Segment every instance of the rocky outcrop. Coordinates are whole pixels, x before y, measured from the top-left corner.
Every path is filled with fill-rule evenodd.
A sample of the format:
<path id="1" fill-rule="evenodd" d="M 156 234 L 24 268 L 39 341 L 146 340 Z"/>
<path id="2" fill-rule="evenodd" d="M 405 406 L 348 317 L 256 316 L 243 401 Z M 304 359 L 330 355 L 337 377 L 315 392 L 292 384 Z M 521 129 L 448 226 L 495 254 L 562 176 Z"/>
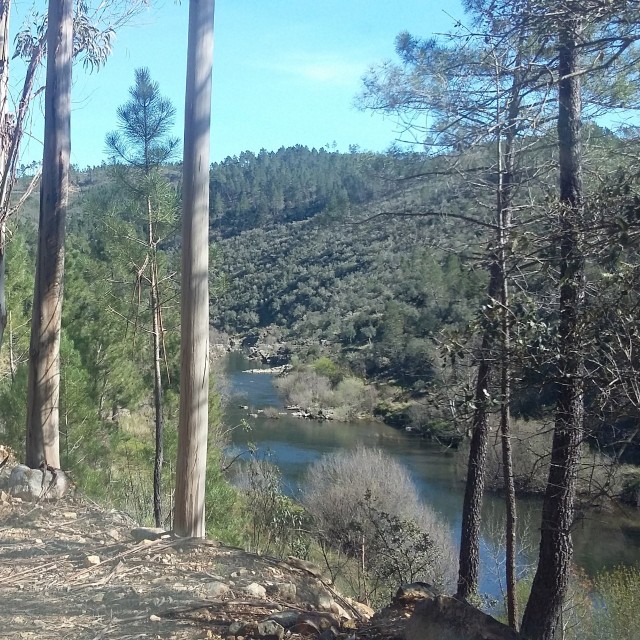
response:
<path id="1" fill-rule="evenodd" d="M 521 637 L 514 630 L 468 604 L 452 597 L 444 596 L 437 596 L 423 598 L 416 606 L 413 614 L 408 622 L 405 634 L 405 640 L 517 640 Z"/>

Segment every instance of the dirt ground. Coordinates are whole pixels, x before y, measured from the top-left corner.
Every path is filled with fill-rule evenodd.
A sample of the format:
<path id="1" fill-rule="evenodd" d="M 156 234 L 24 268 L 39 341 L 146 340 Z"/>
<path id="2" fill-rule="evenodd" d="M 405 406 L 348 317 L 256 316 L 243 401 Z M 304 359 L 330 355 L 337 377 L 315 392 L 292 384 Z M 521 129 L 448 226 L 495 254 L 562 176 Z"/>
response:
<path id="1" fill-rule="evenodd" d="M 0 639 L 83 640 L 157 638 L 168 639 L 221 638 L 232 640 L 267 637 L 256 625 L 270 616 L 300 614 L 304 623 L 286 631 L 284 637 L 305 636 L 333 640 L 360 637 L 398 639 L 409 612 L 397 610 L 377 622 L 366 623 L 366 616 L 316 575 L 293 561 L 280 561 L 251 554 L 210 541 L 177 539 L 170 536 L 140 540 L 138 525 L 124 513 L 103 508 L 81 497 L 66 498 L 55 503 L 27 503 L 0 492 Z"/>

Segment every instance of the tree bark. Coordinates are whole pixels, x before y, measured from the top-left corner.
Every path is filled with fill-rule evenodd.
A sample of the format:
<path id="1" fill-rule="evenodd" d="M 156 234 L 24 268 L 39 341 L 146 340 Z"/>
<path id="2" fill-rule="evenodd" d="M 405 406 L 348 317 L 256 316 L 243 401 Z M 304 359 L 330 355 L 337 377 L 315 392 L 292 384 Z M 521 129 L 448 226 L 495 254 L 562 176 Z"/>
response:
<path id="1" fill-rule="evenodd" d="M 518 606 L 516 594 L 517 574 L 517 509 L 514 478 L 511 439 L 511 384 L 512 368 L 509 275 L 509 257 L 513 211 L 513 183 L 516 166 L 516 140 L 520 107 L 520 97 L 522 92 L 521 55 L 518 51 L 514 64 L 515 70 L 507 110 L 507 119 L 504 129 L 500 131 L 498 143 L 498 157 L 499 175 L 497 197 L 497 211 L 500 283 L 500 313 L 501 335 L 500 364 L 501 372 L 500 395 L 500 426 L 506 513 L 506 523 L 505 532 L 506 546 L 505 553 L 507 597 L 507 613 L 509 626 L 517 630 L 518 624 Z M 505 139 L 504 150 L 501 139 L 503 135 Z"/>
<path id="2" fill-rule="evenodd" d="M 491 350 L 493 343 L 492 332 L 487 328 L 483 334 L 476 385 L 473 422 L 462 515 L 461 536 L 459 560 L 459 571 L 456 597 L 463 599 L 468 599 L 477 593 L 479 575 L 480 553 L 480 533 L 485 477 L 486 460 L 488 444 L 488 408 L 491 374 Z M 499 280 L 496 261 L 490 266 L 489 299 L 493 300 L 498 292 Z"/>
<path id="3" fill-rule="evenodd" d="M 162 325 L 161 316 L 160 297 L 158 287 L 157 258 L 154 237 L 151 198 L 147 196 L 148 220 L 148 236 L 149 248 L 152 253 L 152 258 L 149 265 L 150 275 L 150 305 L 152 316 L 152 346 L 154 369 L 154 399 L 155 421 L 155 448 L 154 471 L 154 517 L 156 527 L 162 527 L 162 471 L 164 451 L 163 446 L 163 433 L 164 429 L 163 412 L 163 397 L 161 363 Z"/>
<path id="4" fill-rule="evenodd" d="M 560 186 L 560 210 L 559 217 L 561 238 L 559 295 L 558 364 L 556 376 L 556 410 L 550 469 L 543 505 L 539 561 L 522 624 L 522 635 L 529 640 L 553 640 L 566 593 L 573 548 L 570 528 L 573 524 L 576 476 L 583 434 L 583 359 L 580 315 L 584 297 L 584 259 L 581 248 L 582 218 L 582 157 L 580 139 L 581 117 L 581 90 L 578 69 L 577 39 L 581 25 L 576 18 L 568 18 L 561 27 L 559 37 L 559 104 L 558 123 Z"/>
<path id="5" fill-rule="evenodd" d="M 0 0 L 0 182 L 5 183 L 10 168 L 9 157 L 9 150 L 11 142 L 11 126 L 8 102 L 9 56 L 9 33 L 10 11 L 10 0 Z M 6 217 L 1 214 L 5 210 L 4 193 L 0 190 L 0 348 L 2 347 L 4 334 L 7 324 L 7 311 L 5 282 L 6 268 L 5 263 Z"/>
<path id="6" fill-rule="evenodd" d="M 50 0 L 48 14 L 46 87 L 45 92 L 45 127 L 43 165 L 40 199 L 39 229 L 29 361 L 26 451 L 26 463 L 34 469 L 44 463 L 56 468 L 60 468 L 59 443 L 59 408 L 60 368 L 59 355 L 63 293 L 65 221 L 68 196 L 68 181 L 70 150 L 70 104 L 72 61 L 73 2 L 69 0 Z"/>
<path id="7" fill-rule="evenodd" d="M 208 277 L 209 233 L 209 172 L 211 100 L 211 83 L 213 51 L 214 0 L 190 0 L 184 139 L 183 184 L 181 339 L 181 370 L 179 428 L 174 527 L 177 536 L 205 537 L 205 490 L 208 425 L 209 355 L 209 300 Z"/>

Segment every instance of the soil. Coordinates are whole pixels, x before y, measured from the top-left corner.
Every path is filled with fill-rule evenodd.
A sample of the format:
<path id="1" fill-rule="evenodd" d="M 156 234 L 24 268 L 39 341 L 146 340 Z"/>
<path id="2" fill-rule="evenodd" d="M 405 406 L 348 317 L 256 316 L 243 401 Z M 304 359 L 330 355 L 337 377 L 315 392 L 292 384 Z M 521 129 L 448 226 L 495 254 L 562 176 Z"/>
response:
<path id="1" fill-rule="evenodd" d="M 0 638 L 52 640 L 71 639 L 103 640 L 112 639 L 165 638 L 169 639 L 220 638 L 240 640 L 267 636 L 256 625 L 274 614 L 299 615 L 303 623 L 284 631 L 284 638 L 320 637 L 324 640 L 364 638 L 388 639 L 401 637 L 411 606 L 395 606 L 369 620 L 366 608 L 341 596 L 312 568 L 294 559 L 282 561 L 252 554 L 208 540 L 181 539 L 142 529 L 126 514 L 100 506 L 81 496 L 67 497 L 55 503 L 28 503 L 1 492 L 0 502 Z"/>

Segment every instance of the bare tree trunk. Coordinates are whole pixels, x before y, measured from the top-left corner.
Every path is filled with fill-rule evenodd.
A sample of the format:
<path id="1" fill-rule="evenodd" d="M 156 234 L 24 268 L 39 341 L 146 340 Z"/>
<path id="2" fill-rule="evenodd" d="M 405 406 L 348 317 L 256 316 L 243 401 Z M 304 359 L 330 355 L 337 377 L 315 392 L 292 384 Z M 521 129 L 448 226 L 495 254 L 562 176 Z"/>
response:
<path id="1" fill-rule="evenodd" d="M 207 453 L 209 369 L 209 300 L 208 277 L 209 233 L 209 191 L 211 84 L 213 50 L 214 0 L 190 0 L 184 141 L 183 184 L 181 339 L 181 361 L 180 404 L 174 528 L 178 536 L 205 537 L 205 488 Z"/>
<path id="2" fill-rule="evenodd" d="M 70 103 L 72 63 L 73 0 L 50 0 L 48 14 L 47 55 L 47 67 L 45 97 L 45 125 L 43 167 L 40 200 L 39 230 L 29 360 L 26 450 L 26 465 L 35 468 L 45 463 L 55 468 L 60 468 L 59 443 L 59 408 L 60 368 L 59 355 L 63 293 L 65 220 L 68 197 L 68 181 L 70 150 Z"/>
<path id="3" fill-rule="evenodd" d="M 8 103 L 9 55 L 9 38 L 10 0 L 0 0 L 0 175 L 1 183 L 5 182 L 10 168 L 9 157 L 9 150 L 11 143 L 11 126 Z M 6 270 L 5 260 L 6 238 L 6 218 L 1 212 L 5 210 L 5 204 L 2 191 L 0 191 L 0 349 L 2 347 L 5 329 L 7 325 L 7 312 L 5 282 Z"/>
<path id="4" fill-rule="evenodd" d="M 529 640 L 553 640 L 566 593 L 573 547 L 570 529 L 573 523 L 577 468 L 583 434 L 583 360 L 580 315 L 584 297 L 584 259 L 581 248 L 582 206 L 582 157 L 580 139 L 581 117 L 581 89 L 578 68 L 577 42 L 580 26 L 578 19 L 569 17 L 561 27 L 559 38 L 559 108 L 558 121 L 560 188 L 560 275 L 559 292 L 558 369 L 556 375 L 556 414 L 549 475 L 543 506 L 539 560 L 522 624 L 522 635 Z"/>
<path id="5" fill-rule="evenodd" d="M 511 383 L 512 369 L 509 276 L 509 252 L 513 212 L 513 183 L 516 166 L 516 151 L 515 147 L 522 88 L 521 60 L 520 47 L 514 63 L 515 71 L 511 88 L 504 131 L 500 132 L 498 146 L 498 159 L 499 173 L 497 197 L 497 220 L 499 233 L 500 309 L 501 341 L 500 426 L 506 513 L 505 537 L 506 541 L 506 572 L 508 624 L 517 631 L 518 623 L 518 610 L 516 593 L 517 573 L 516 559 L 517 553 L 517 511 L 511 441 Z M 501 140 L 502 134 L 505 138 L 504 151 Z"/>
<path id="6" fill-rule="evenodd" d="M 462 516 L 458 582 L 456 594 L 458 598 L 467 599 L 477 593 L 478 585 L 480 557 L 480 534 L 482 505 L 484 490 L 486 460 L 488 444 L 488 407 L 491 373 L 490 352 L 493 340 L 490 329 L 486 328 L 482 340 L 476 385 L 473 422 Z M 489 289 L 489 298 L 494 299 L 497 292 L 498 282 L 497 266 L 494 262 L 491 266 Z"/>
<path id="7" fill-rule="evenodd" d="M 150 265 L 150 299 L 152 314 L 152 333 L 154 368 L 154 398 L 155 420 L 155 450 L 154 473 L 154 514 L 156 527 L 162 527 L 162 484 L 163 446 L 163 432 L 164 428 L 163 413 L 163 397 L 161 363 L 162 324 L 161 319 L 160 298 L 158 288 L 158 279 L 156 259 L 154 255 Z"/>

